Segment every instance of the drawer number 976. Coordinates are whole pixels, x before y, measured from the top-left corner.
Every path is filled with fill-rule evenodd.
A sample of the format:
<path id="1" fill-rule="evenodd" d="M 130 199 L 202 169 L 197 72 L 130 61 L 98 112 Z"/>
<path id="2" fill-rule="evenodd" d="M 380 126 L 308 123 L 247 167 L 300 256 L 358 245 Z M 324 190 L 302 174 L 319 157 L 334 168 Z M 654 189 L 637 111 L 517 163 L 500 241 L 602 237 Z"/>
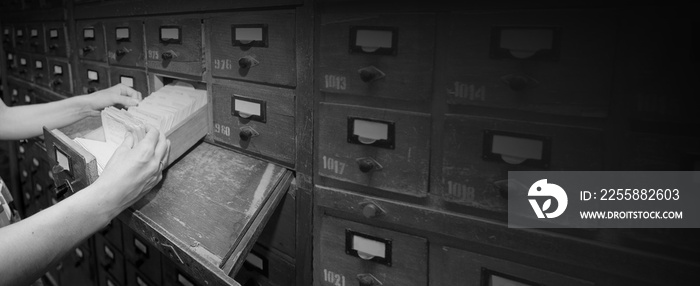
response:
<path id="1" fill-rule="evenodd" d="M 324 282 L 328 282 L 332 285 L 337 286 L 345 286 L 345 277 L 342 275 L 326 269 L 324 269 Z"/>

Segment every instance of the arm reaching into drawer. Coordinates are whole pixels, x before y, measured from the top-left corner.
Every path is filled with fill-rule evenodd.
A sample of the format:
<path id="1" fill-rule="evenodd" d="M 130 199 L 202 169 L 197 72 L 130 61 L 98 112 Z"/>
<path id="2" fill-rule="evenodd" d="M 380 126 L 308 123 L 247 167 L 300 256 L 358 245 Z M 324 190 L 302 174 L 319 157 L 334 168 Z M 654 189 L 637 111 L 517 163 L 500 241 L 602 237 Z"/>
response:
<path id="1" fill-rule="evenodd" d="M 109 88 L 86 95 L 71 97 L 63 100 L 46 103 L 8 107 L 0 100 L 0 140 L 13 140 L 33 137 L 42 134 L 44 125 L 50 129 L 59 128 L 73 123 L 88 116 L 99 116 L 102 109 L 106 107 L 118 104 L 126 106 L 137 105 L 141 99 L 141 93 L 123 84 L 118 84 Z"/>
<path id="2" fill-rule="evenodd" d="M 129 134 L 117 149 L 100 177 L 92 184 L 82 190 L 54 205 L 19 222 L 0 228 L 0 281 L 0 285 L 27 285 L 36 280 L 70 251 L 95 232 L 103 228 L 120 213 L 138 200 L 162 179 L 162 169 L 168 162 L 170 143 L 160 131 L 149 126 L 143 139 L 139 141 L 134 134 Z M 4 113 L 10 108 L 3 105 L 0 111 Z M 0 121 L 0 125 L 6 125 L 7 121 Z M 7 127 L 2 126 L 3 135 Z M 104 100 L 105 104 L 112 101 Z"/>

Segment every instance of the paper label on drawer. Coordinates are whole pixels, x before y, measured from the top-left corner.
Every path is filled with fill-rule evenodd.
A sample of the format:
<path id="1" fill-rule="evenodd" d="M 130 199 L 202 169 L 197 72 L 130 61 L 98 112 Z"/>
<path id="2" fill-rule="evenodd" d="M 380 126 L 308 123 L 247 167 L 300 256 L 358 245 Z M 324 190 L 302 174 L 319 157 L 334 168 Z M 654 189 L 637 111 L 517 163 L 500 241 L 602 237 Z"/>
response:
<path id="1" fill-rule="evenodd" d="M 89 80 L 96 81 L 100 80 L 99 79 L 99 76 L 97 72 L 92 70 L 88 70 L 87 72 L 87 76 Z"/>
<path id="2" fill-rule="evenodd" d="M 33 37 L 37 37 L 38 35 L 38 30 L 36 29 L 32 29 L 30 32 L 30 36 Z"/>
<path id="3" fill-rule="evenodd" d="M 70 161 L 67 155 L 65 154 L 57 148 L 55 150 L 56 160 L 60 167 L 69 172 L 71 172 L 70 163 Z"/>
<path id="4" fill-rule="evenodd" d="M 94 39 L 95 36 L 94 31 L 95 33 L 94 29 L 90 28 L 88 28 L 83 30 L 83 37 L 85 40 Z"/>
<path id="5" fill-rule="evenodd" d="M 357 30 L 356 39 L 356 45 L 361 47 L 370 49 L 375 48 L 392 48 L 393 35 L 392 31 L 382 30 Z"/>
<path id="6" fill-rule="evenodd" d="M 51 29 L 50 31 L 49 29 L 49 34 L 50 38 L 55 39 L 53 38 L 58 38 L 58 30 L 56 29 Z"/>
<path id="7" fill-rule="evenodd" d="M 130 37 L 130 29 L 127 27 L 119 27 L 121 28 L 116 28 L 116 40 L 128 40 Z"/>
<path id="8" fill-rule="evenodd" d="M 8 53 L 7 55 L 7 59 L 9 60 L 13 60 L 14 58 L 13 54 L 12 53 Z"/>
<path id="9" fill-rule="evenodd" d="M 235 40 L 237 40 L 243 42 L 262 41 L 263 39 L 263 28 L 261 27 L 247 27 L 245 28 L 235 28 Z"/>
<path id="10" fill-rule="evenodd" d="M 39 60 L 35 61 L 35 68 L 38 69 L 42 69 L 43 67 L 43 62 Z"/>
<path id="11" fill-rule="evenodd" d="M 384 258 L 386 255 L 386 245 L 382 242 L 380 242 L 362 237 L 355 235 L 353 238 L 353 249 L 357 250 L 359 256 L 364 259 L 370 259 L 374 257 L 380 257 Z"/>
<path id="12" fill-rule="evenodd" d="M 25 58 L 20 58 L 20 65 L 25 66 L 27 63 Z"/>
<path id="13" fill-rule="evenodd" d="M 251 115 L 260 116 L 261 114 L 261 105 L 258 103 L 246 101 L 244 100 L 234 99 L 235 109 L 237 111 L 244 114 Z"/>
<path id="14" fill-rule="evenodd" d="M 541 160 L 543 152 L 543 141 L 538 140 L 499 135 L 493 135 L 492 152 L 496 154 L 501 154 L 504 161 L 514 164 L 518 164 L 527 159 L 532 159 Z"/>
<path id="15" fill-rule="evenodd" d="M 180 29 L 175 27 L 171 27 L 165 28 L 167 27 L 162 27 L 160 28 L 161 38 L 163 40 L 179 40 L 179 35 Z"/>
<path id="16" fill-rule="evenodd" d="M 54 74 L 57 75 L 61 75 L 63 74 L 62 67 L 58 65 L 54 65 Z"/>
<path id="17" fill-rule="evenodd" d="M 146 245 L 145 245 L 139 240 L 135 238 L 134 239 L 134 245 L 138 251 L 139 251 L 144 254 L 148 254 L 148 249 Z"/>
<path id="18" fill-rule="evenodd" d="M 4 31 L 4 35 L 7 36 L 11 33 L 10 32 L 9 28 L 5 28 Z"/>
<path id="19" fill-rule="evenodd" d="M 143 281 L 144 280 L 140 278 L 142 277 L 136 276 L 136 281 L 139 286 L 148 286 L 148 284 Z"/>
<path id="20" fill-rule="evenodd" d="M 388 139 L 389 128 L 387 124 L 378 122 L 355 119 L 353 123 L 354 132 L 359 138 L 368 139 L 372 141 L 377 140 L 384 140 Z"/>
<path id="21" fill-rule="evenodd" d="M 530 286 L 533 284 L 527 284 L 512 280 L 501 277 L 499 276 L 493 275 L 490 277 L 491 283 L 488 285 L 497 286 Z"/>
<path id="22" fill-rule="evenodd" d="M 107 246 L 105 244 L 104 248 L 104 252 L 110 259 L 114 259 L 114 254 L 111 249 Z"/>
<path id="23" fill-rule="evenodd" d="M 16 32 L 16 35 L 19 37 L 23 37 L 23 31 L 22 29 L 18 29 Z"/>
<path id="24" fill-rule="evenodd" d="M 515 28 L 513 29 L 505 29 L 501 30 L 500 40 L 501 48 L 509 50 L 512 55 L 517 58 L 527 58 L 533 55 L 538 51 L 552 48 L 553 40 L 553 30 L 549 29 L 534 29 Z"/>
<path id="25" fill-rule="evenodd" d="M 177 275 L 177 279 L 179 283 L 180 283 L 184 286 L 194 286 L 194 284 L 187 279 L 185 277 L 178 273 Z"/>
<path id="26" fill-rule="evenodd" d="M 120 76 L 120 83 L 121 83 L 133 88 L 134 86 L 134 82 L 132 77 L 126 76 Z"/>

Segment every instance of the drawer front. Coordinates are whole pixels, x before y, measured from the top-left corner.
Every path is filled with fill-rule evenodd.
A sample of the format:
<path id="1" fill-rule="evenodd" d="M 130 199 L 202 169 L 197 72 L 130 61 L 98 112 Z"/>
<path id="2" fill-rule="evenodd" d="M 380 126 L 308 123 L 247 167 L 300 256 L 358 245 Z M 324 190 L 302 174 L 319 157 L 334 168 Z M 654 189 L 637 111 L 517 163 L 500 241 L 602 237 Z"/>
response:
<path id="1" fill-rule="evenodd" d="M 101 235 L 95 235 L 95 248 L 98 266 L 98 269 L 103 270 L 107 273 L 120 285 L 124 285 L 125 273 L 124 257 L 120 249 L 118 249 L 109 242 Z"/>
<path id="2" fill-rule="evenodd" d="M 128 227 L 123 228 L 124 250 L 124 254 L 128 265 L 136 270 L 142 278 L 147 278 L 148 281 L 154 282 L 160 285 L 161 277 L 161 254 L 158 249 L 154 247 L 150 241 L 137 234 Z M 128 284 L 132 286 L 136 284 Z M 136 280 L 135 276 L 133 279 Z"/>
<path id="3" fill-rule="evenodd" d="M 124 228 L 122 223 L 117 219 L 113 219 L 109 224 L 99 231 L 99 234 L 116 248 L 120 251 L 123 249 L 123 241 L 122 237 Z"/>
<path id="4" fill-rule="evenodd" d="M 295 17 L 294 10 L 289 11 L 259 12 L 246 12 L 230 14 L 224 17 L 211 18 L 210 23 L 211 31 L 210 35 L 212 59 L 212 76 L 288 86 L 296 86 L 296 76 L 295 27 Z"/>
<path id="5" fill-rule="evenodd" d="M 31 59 L 32 79 L 34 83 L 47 87 L 49 86 L 49 67 L 48 62 L 46 57 L 42 55 L 31 55 Z"/>
<path id="6" fill-rule="evenodd" d="M 106 270 L 101 268 L 98 271 L 98 277 L 97 277 L 99 281 L 98 284 L 100 286 L 120 286 L 125 285 L 127 284 L 120 283 L 118 279 L 117 279 L 110 273 Z"/>
<path id="7" fill-rule="evenodd" d="M 320 90 L 328 92 L 405 100 L 428 101 L 430 97 L 433 73 L 435 18 L 433 14 L 330 14 L 322 16 L 321 23 L 319 61 L 317 76 Z"/>
<path id="8" fill-rule="evenodd" d="M 576 278 L 532 267 L 493 257 L 478 254 L 445 246 L 432 245 L 430 253 L 430 285 L 560 285 L 583 286 L 593 286 L 594 283 Z"/>
<path id="9" fill-rule="evenodd" d="M 126 285 L 143 286 L 157 286 L 162 284 L 157 283 L 148 278 L 148 276 L 143 274 L 145 273 L 137 270 L 137 268 L 129 263 L 127 263 L 126 271 L 127 277 L 126 281 Z M 157 272 L 160 274 L 160 271 Z"/>
<path id="10" fill-rule="evenodd" d="M 315 285 L 353 285 L 358 283 L 362 285 L 427 285 L 427 240 L 423 238 L 409 235 L 371 226 L 326 216 L 321 219 L 320 233 L 316 239 L 315 246 L 318 250 L 314 260 L 314 277 Z M 375 284 L 368 284 L 371 280 Z"/>
<path id="11" fill-rule="evenodd" d="M 175 18 L 152 18 L 145 21 L 147 55 L 147 65 L 149 68 L 199 76 L 203 73 L 203 66 L 201 47 L 202 47 L 201 20 L 194 18 L 186 18 L 179 17 Z"/>
<path id="12" fill-rule="evenodd" d="M 44 31 L 46 46 L 46 54 L 52 56 L 63 57 L 67 57 L 67 39 L 66 28 L 65 23 L 47 23 L 45 26 L 45 31 Z"/>
<path id="13" fill-rule="evenodd" d="M 6 62 L 7 66 L 7 72 L 12 75 L 17 76 L 19 76 L 18 72 L 19 68 L 18 63 L 18 57 L 16 53 L 14 51 L 10 50 L 10 51 L 6 50 L 5 55 Z"/>
<path id="14" fill-rule="evenodd" d="M 294 286 L 296 274 L 294 264 L 281 256 L 276 251 L 272 251 L 256 245 L 248 254 L 245 262 L 243 266 L 235 276 L 235 280 L 242 285 L 277 286 L 277 285 Z"/>
<path id="15" fill-rule="evenodd" d="M 320 175 L 325 177 L 391 192 L 420 197 L 426 196 L 428 179 L 429 153 L 430 116 L 426 114 L 404 112 L 337 104 L 321 103 L 319 116 L 323 121 L 319 128 L 319 150 L 317 160 Z"/>
<path id="16" fill-rule="evenodd" d="M 446 97 L 449 105 L 474 105 L 571 115 L 601 117 L 607 115 L 611 90 L 612 72 L 615 32 L 612 14 L 604 11 L 582 10 L 578 11 L 538 11 L 474 12 L 454 13 L 450 15 L 449 40 L 444 48 L 438 50 L 446 54 L 437 58 L 447 61 L 439 65 L 445 69 L 437 70 L 435 96 Z"/>
<path id="17" fill-rule="evenodd" d="M 141 67 L 145 66 L 143 27 L 143 20 L 132 20 L 130 21 L 105 22 L 105 31 L 107 46 L 107 54 L 108 60 L 111 65 L 118 65 L 136 67 Z"/>
<path id="18" fill-rule="evenodd" d="M 106 54 L 104 27 L 101 22 L 89 21 L 80 21 L 76 23 L 76 35 L 77 43 L 76 47 L 78 51 L 79 58 L 103 62 L 106 62 Z"/>
<path id="19" fill-rule="evenodd" d="M 28 48 L 29 41 L 28 40 L 29 37 L 27 33 L 26 26 L 24 25 L 16 24 L 13 26 L 14 30 L 14 48 L 17 50 L 22 51 L 26 51 Z"/>
<path id="20" fill-rule="evenodd" d="M 265 227 L 258 238 L 257 243 L 268 248 L 273 248 L 283 253 L 292 258 L 296 256 L 296 199 L 295 195 L 292 191 L 288 191 L 273 214 L 269 219 Z"/>
<path id="21" fill-rule="evenodd" d="M 19 53 L 16 55 L 17 59 L 17 69 L 15 75 L 27 81 L 32 81 L 33 69 L 32 60 L 30 55 L 25 53 Z"/>
<path id="22" fill-rule="evenodd" d="M 81 94 L 86 94 L 94 92 L 98 90 L 106 89 L 110 87 L 109 76 L 108 68 L 103 66 L 92 64 L 86 63 L 82 62 L 84 63 L 79 63 L 78 70 L 78 82 L 79 86 L 76 89 L 76 93 Z"/>
<path id="23" fill-rule="evenodd" d="M 42 24 L 28 24 L 26 32 L 28 37 L 27 38 L 28 43 L 27 47 L 29 52 L 34 53 L 38 53 L 43 54 L 46 52 L 44 34 L 44 28 Z"/>
<path id="24" fill-rule="evenodd" d="M 163 286 L 199 286 L 199 283 L 194 279 L 187 275 L 185 271 L 179 269 L 175 263 L 163 257 L 162 266 L 162 272 Z"/>
<path id="25" fill-rule="evenodd" d="M 287 164 L 293 164 L 295 156 L 293 151 L 295 146 L 294 125 L 294 95 L 293 90 L 253 84 L 240 83 L 235 86 L 212 85 L 214 125 L 214 140 L 259 155 L 279 160 Z"/>
<path id="26" fill-rule="evenodd" d="M 445 122 L 443 144 L 444 155 L 442 164 L 443 178 L 440 192 L 445 200 L 462 205 L 500 212 L 507 212 L 507 203 L 508 171 L 551 170 L 601 170 L 603 166 L 603 151 L 604 144 L 602 130 L 518 121 L 512 121 L 490 118 L 466 116 L 447 116 Z"/>
<path id="27" fill-rule="evenodd" d="M 12 25 L 4 24 L 2 28 L 3 32 L 3 43 L 2 43 L 4 51 L 10 51 L 14 50 L 14 40 L 15 38 L 14 33 L 14 29 Z"/>
<path id="28" fill-rule="evenodd" d="M 94 263 L 94 254 L 89 250 L 91 249 L 90 240 L 87 240 L 86 242 L 80 245 L 67 255 L 63 263 L 62 273 L 66 274 L 61 276 L 61 281 L 60 285 L 73 285 L 77 284 L 82 285 L 93 285 L 95 281 L 92 281 L 88 284 L 80 284 L 75 280 L 86 281 L 85 277 L 93 277 L 97 274 Z"/>
<path id="29" fill-rule="evenodd" d="M 131 87 L 140 92 L 144 97 L 149 94 L 148 89 L 148 84 L 146 72 L 144 70 L 134 69 L 119 68 L 115 67 L 111 67 L 110 70 L 111 82 L 115 85 L 121 83 Z"/>
<path id="30" fill-rule="evenodd" d="M 49 80 L 48 84 L 51 89 L 56 92 L 68 95 L 72 95 L 72 79 L 70 65 L 67 61 L 58 60 L 54 59 L 49 59 L 48 64 L 48 70 Z"/>

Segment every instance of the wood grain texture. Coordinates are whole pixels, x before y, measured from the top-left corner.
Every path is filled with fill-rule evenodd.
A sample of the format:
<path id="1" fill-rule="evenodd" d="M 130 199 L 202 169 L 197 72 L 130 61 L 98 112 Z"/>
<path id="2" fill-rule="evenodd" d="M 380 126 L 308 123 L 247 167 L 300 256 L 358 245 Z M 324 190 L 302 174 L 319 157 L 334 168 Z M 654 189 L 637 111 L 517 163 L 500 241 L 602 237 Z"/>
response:
<path id="1" fill-rule="evenodd" d="M 573 171 L 598 170 L 603 167 L 603 155 L 604 142 L 601 130 L 531 122 L 514 121 L 484 117 L 449 115 L 445 119 L 443 143 L 444 155 L 442 169 L 444 179 L 438 187 L 440 193 L 445 200 L 458 204 L 498 212 L 507 212 L 508 206 L 507 196 L 502 195 L 495 182 L 508 179 L 508 171 L 549 170 Z M 533 167 L 525 164 L 515 165 L 501 161 L 483 160 L 484 130 L 513 132 L 517 134 L 543 136 L 551 139 L 551 159 L 548 168 Z"/>
<path id="2" fill-rule="evenodd" d="M 318 250 L 318 255 L 314 261 L 314 285 L 344 285 L 342 284 L 334 284 L 324 277 L 324 271 L 331 271 L 344 277 L 345 285 L 354 285 L 357 281 L 357 274 L 371 274 L 384 285 L 427 285 L 428 260 L 428 246 L 425 238 L 405 234 L 354 222 L 340 219 L 329 216 L 323 216 L 317 232 L 317 242 L 315 246 Z M 391 251 L 392 258 L 390 266 L 371 261 L 364 260 L 346 253 L 346 230 L 350 230 L 382 239 L 390 240 L 392 244 L 385 247 Z"/>
<path id="3" fill-rule="evenodd" d="M 430 116 L 425 114 L 371 108 L 356 106 L 321 103 L 319 110 L 319 118 L 323 118 L 323 123 L 319 129 L 319 145 L 316 157 L 319 175 L 380 190 L 419 197 L 427 196 L 428 180 L 430 139 L 427 135 L 430 129 Z M 348 117 L 354 117 L 395 123 L 395 148 L 391 149 L 348 143 Z M 360 170 L 357 159 L 369 157 L 377 161 L 383 168 L 365 173 Z M 328 160 L 339 161 L 340 167 L 331 166 Z M 327 164 L 324 169 L 324 156 Z"/>
<path id="4" fill-rule="evenodd" d="M 181 73 L 198 76 L 201 76 L 203 71 L 202 46 L 202 28 L 201 19 L 197 18 L 184 18 L 172 16 L 173 17 L 148 18 L 145 22 L 146 46 L 146 53 L 147 67 L 153 69 Z M 180 37 L 181 43 L 162 43 L 160 40 L 160 29 L 162 26 L 175 27 L 180 27 Z M 175 54 L 172 59 L 163 59 L 163 53 L 170 52 Z"/>
<path id="5" fill-rule="evenodd" d="M 228 136 L 225 132 L 214 132 L 214 139 L 219 142 L 236 147 L 248 152 L 274 158 L 291 165 L 295 157 L 294 110 L 294 91 L 289 89 L 266 86 L 247 83 L 241 83 L 234 85 L 213 85 L 212 89 L 214 125 L 230 128 Z M 232 108 L 233 95 L 240 96 L 247 99 L 260 100 L 266 102 L 266 123 L 234 116 Z M 260 134 L 246 141 L 241 139 L 239 134 L 244 127 L 251 127 Z"/>
<path id="6" fill-rule="evenodd" d="M 437 53 L 446 53 L 445 57 L 439 57 L 450 62 L 442 65 L 443 69 L 436 71 L 435 97 L 446 97 L 448 104 L 485 106 L 557 114 L 594 117 L 606 117 L 609 108 L 615 40 L 615 26 L 611 10 L 587 10 L 509 11 L 474 11 L 454 12 L 450 14 L 449 40 L 437 49 Z M 495 59 L 490 56 L 493 27 L 550 28 L 560 29 L 561 34 L 560 41 L 553 40 L 553 45 L 560 44 L 560 56 L 555 60 L 513 59 Z M 520 90 L 512 89 L 503 78 L 510 75 L 534 78 L 533 84 Z M 462 92 L 456 92 L 455 84 L 464 86 Z M 479 90 L 481 96 L 477 96 L 470 89 Z"/>
<path id="7" fill-rule="evenodd" d="M 435 14 L 423 13 L 410 14 L 372 13 L 353 14 L 349 13 L 321 14 L 319 52 L 316 79 L 321 91 L 337 93 L 415 101 L 428 101 L 431 95 L 433 71 L 435 20 Z M 397 55 L 388 55 L 372 55 L 349 52 L 350 43 L 350 29 L 355 26 L 398 28 Z M 370 83 L 363 82 L 358 75 L 358 70 L 369 66 L 374 66 L 385 73 L 386 77 Z M 331 80 L 326 77 L 343 78 L 343 88 L 326 82 Z"/>
<path id="8" fill-rule="evenodd" d="M 109 64 L 111 65 L 134 67 L 144 67 L 145 65 L 146 57 L 144 49 L 144 27 L 143 20 L 131 20 L 123 21 L 104 21 L 107 56 Z M 117 41 L 116 34 L 116 28 L 129 28 L 129 40 Z M 123 55 L 117 55 L 118 50 L 128 51 Z"/>
<path id="9" fill-rule="evenodd" d="M 163 182 L 141 200 L 132 206 L 133 210 L 123 214 L 122 219 L 136 231 L 145 237 L 180 265 L 187 265 L 184 269 L 193 277 L 230 284 L 227 280 L 228 273 L 219 268 L 230 260 L 236 261 L 245 255 L 243 250 L 248 249 L 249 241 L 255 239 L 261 230 L 260 226 L 271 214 L 271 208 L 278 203 L 281 195 L 288 185 L 290 173 L 287 169 L 206 143 L 199 143 L 178 161 L 167 169 Z M 239 247 L 241 251 L 233 253 Z"/>
<path id="10" fill-rule="evenodd" d="M 210 36 L 212 57 L 211 68 L 213 76 L 248 81 L 293 87 L 296 86 L 296 62 L 294 25 L 295 21 L 295 15 L 294 10 L 278 10 L 267 12 L 262 11 L 233 13 L 225 16 L 208 19 L 205 23 L 212 26 Z M 266 25 L 267 47 L 233 46 L 232 31 L 236 25 Z M 239 59 L 250 56 L 259 62 L 256 66 L 244 69 L 239 66 Z"/>

